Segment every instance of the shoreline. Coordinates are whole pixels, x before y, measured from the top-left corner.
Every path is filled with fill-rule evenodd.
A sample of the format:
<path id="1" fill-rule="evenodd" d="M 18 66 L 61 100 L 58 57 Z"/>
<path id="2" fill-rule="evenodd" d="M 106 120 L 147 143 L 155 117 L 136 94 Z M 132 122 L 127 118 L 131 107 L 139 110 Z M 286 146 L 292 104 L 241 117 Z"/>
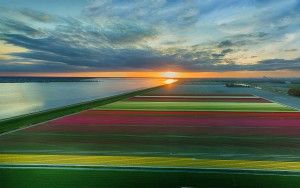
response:
<path id="1" fill-rule="evenodd" d="M 74 104 L 42 111 L 32 113 L 18 116 L 1 120 L 0 121 L 0 136 L 22 129 L 41 123 L 42 123 L 62 117 L 80 112 L 99 106 L 111 103 L 131 97 L 155 90 L 166 86 L 166 84 L 161 85 L 145 89 L 142 89 L 115 95 L 108 97 L 98 99 Z"/>

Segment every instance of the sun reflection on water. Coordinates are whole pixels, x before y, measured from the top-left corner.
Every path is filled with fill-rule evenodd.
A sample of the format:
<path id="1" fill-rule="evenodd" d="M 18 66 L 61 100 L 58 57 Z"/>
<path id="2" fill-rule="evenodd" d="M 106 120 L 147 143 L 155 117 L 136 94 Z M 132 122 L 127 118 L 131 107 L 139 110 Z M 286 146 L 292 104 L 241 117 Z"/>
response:
<path id="1" fill-rule="evenodd" d="M 177 80 L 175 79 L 166 79 L 164 82 L 164 84 L 171 84 L 177 82 Z"/>

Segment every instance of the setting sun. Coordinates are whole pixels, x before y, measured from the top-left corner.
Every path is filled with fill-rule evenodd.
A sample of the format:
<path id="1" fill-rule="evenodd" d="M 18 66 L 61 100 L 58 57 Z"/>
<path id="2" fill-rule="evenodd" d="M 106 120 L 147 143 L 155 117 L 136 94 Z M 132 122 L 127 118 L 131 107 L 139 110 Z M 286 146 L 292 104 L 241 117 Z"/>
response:
<path id="1" fill-rule="evenodd" d="M 173 78 L 177 77 L 177 73 L 175 72 L 168 71 L 163 73 L 162 72 L 162 76 L 166 78 Z"/>

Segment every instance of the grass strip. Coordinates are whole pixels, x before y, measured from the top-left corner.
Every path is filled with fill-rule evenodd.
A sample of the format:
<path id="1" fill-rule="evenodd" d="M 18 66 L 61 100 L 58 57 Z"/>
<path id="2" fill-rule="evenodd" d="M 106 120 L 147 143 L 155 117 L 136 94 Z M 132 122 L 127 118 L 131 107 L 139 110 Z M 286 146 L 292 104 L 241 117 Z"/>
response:
<path id="1" fill-rule="evenodd" d="M 38 167 L 8 167 L 0 168 L 0 177 L 1 187 L 20 187 L 41 188 L 53 188 L 70 187 L 74 188 L 91 187 L 108 187 L 112 188 L 117 187 L 129 188 L 138 187 L 151 187 L 155 188 L 160 187 L 217 187 L 228 188 L 241 187 L 245 188 L 262 187 L 291 188 L 300 187 L 300 180 L 299 175 L 289 174 L 285 172 L 280 174 L 274 173 L 256 173 L 258 172 L 249 173 L 234 171 L 205 170 L 183 171 L 171 169 L 158 169 L 110 168 L 88 168 L 76 167 L 72 168 L 62 167 Z"/>
<path id="2" fill-rule="evenodd" d="M 132 101 L 151 102 L 246 102 L 251 103 L 249 102 L 258 103 L 271 103 L 271 102 L 265 99 L 261 98 L 227 98 L 229 97 L 221 98 L 213 98 L 215 97 L 209 98 L 197 98 L 179 97 L 133 97 L 125 100 L 128 101 Z"/>
<path id="3" fill-rule="evenodd" d="M 237 111 L 258 112 L 286 112 L 295 111 L 294 109 L 275 103 L 249 103 L 227 102 L 147 102 L 125 101 L 118 101 L 120 102 L 113 103 L 95 108 L 95 109 L 112 110 L 148 110 L 171 111 Z"/>

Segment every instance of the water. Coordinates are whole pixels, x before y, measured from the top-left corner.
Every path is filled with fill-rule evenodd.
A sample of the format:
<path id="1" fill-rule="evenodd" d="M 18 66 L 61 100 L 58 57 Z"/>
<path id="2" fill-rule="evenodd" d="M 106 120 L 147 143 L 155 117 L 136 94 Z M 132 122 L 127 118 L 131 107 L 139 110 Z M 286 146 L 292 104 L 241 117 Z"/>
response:
<path id="1" fill-rule="evenodd" d="M 21 81 L 14 79 L 7 80 L 0 78 L 0 82 L 10 82 L 8 83 L 0 83 L 0 119 L 4 119 L 26 114 L 73 104 L 106 97 L 132 91 L 156 86 L 162 84 L 163 80 L 157 79 L 133 79 L 116 78 L 94 79 L 58 79 L 57 81 L 54 79 L 45 79 L 31 80 L 26 79 Z"/>

